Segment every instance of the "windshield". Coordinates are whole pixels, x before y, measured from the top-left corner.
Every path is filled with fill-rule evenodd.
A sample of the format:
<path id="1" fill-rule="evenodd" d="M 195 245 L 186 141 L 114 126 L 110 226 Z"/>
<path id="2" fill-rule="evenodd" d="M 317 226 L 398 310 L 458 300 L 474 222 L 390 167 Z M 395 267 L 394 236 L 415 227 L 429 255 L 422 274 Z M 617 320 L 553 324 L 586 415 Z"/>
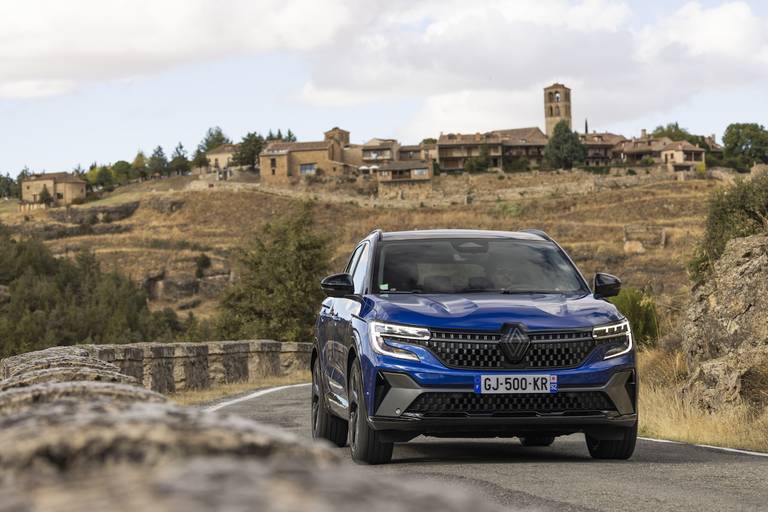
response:
<path id="1" fill-rule="evenodd" d="M 374 278 L 375 287 L 379 293 L 479 293 L 487 292 L 506 293 L 569 293 L 586 291 L 585 285 L 575 268 L 559 248 L 551 242 L 507 239 L 450 239 L 386 241 L 382 244 Z"/>

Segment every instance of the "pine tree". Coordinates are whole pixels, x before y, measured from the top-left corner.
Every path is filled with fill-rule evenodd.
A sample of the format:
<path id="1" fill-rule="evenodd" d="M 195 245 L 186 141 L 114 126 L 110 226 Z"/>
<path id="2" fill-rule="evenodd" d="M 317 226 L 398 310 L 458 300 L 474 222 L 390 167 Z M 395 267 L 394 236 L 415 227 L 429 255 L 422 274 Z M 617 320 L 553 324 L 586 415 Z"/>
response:
<path id="1" fill-rule="evenodd" d="M 180 141 L 174 150 L 169 166 L 171 172 L 177 175 L 183 175 L 188 173 L 190 169 L 190 163 L 187 157 L 187 152 Z"/>
<path id="2" fill-rule="evenodd" d="M 155 173 L 159 173 L 165 176 L 168 172 L 168 161 L 163 150 L 161 146 L 157 146 L 153 152 L 149 159 L 148 166 L 148 170 L 150 174 L 154 175 Z"/>
<path id="3" fill-rule="evenodd" d="M 240 279 L 224 293 L 218 322 L 221 339 L 260 337 L 298 341 L 311 339 L 317 305 L 323 300 L 323 294 L 317 283 L 327 270 L 329 263 L 328 239 L 314 232 L 311 206 L 307 202 L 297 207 L 285 217 L 272 224 L 267 224 L 263 236 L 254 240 L 250 248 L 241 255 L 239 262 L 241 268 Z"/>
<path id="4" fill-rule="evenodd" d="M 577 133 L 572 132 L 565 121 L 560 121 L 555 127 L 544 152 L 544 156 L 547 164 L 550 168 L 554 168 L 571 169 L 576 163 L 583 162 L 586 154 L 584 146 L 581 142 Z"/>

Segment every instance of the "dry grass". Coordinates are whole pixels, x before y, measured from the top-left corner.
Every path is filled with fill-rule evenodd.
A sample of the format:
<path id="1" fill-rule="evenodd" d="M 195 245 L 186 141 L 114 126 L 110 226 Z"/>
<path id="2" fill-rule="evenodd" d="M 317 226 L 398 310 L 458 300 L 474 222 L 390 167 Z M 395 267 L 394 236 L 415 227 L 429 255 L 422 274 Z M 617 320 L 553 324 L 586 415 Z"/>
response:
<path id="1" fill-rule="evenodd" d="M 680 353 L 667 353 L 661 350 L 651 350 L 639 353 L 640 391 L 640 427 L 641 435 L 685 442 L 768 452 L 768 411 L 764 408 L 755 408 L 743 403 L 737 404 L 715 413 L 711 413 L 695 406 L 684 399 L 681 392 L 682 386 L 688 374 L 688 370 Z"/>
<path id="2" fill-rule="evenodd" d="M 309 371 L 300 371 L 286 376 L 274 377 L 263 377 L 255 381 L 234 383 L 219 385 L 209 389 L 182 391 L 170 394 L 169 398 L 180 405 L 198 405 L 208 403 L 224 397 L 229 397 L 245 393 L 256 389 L 276 386 L 309 382 L 311 379 Z"/>
<path id="3" fill-rule="evenodd" d="M 599 202 L 589 195 L 563 195 L 496 202 L 495 194 L 486 190 L 491 185 L 499 187 L 497 176 L 473 176 L 471 185 L 477 188 L 475 203 L 432 208 L 365 208 L 339 202 L 316 202 L 313 211 L 318 230 L 331 238 L 332 270 L 339 269 L 358 240 L 377 227 L 386 230 L 441 228 L 516 229 L 531 227 L 543 228 L 564 245 L 586 276 L 604 270 L 619 275 L 628 286 L 648 289 L 660 303 L 664 325 L 675 323 L 677 312 L 687 300 L 686 263 L 703 228 L 708 194 L 720 184 L 710 181 L 670 181 L 600 192 Z M 184 180 L 174 178 L 122 187 L 106 198 L 82 207 L 127 201 L 152 193 L 184 201 L 183 209 L 166 215 L 142 205 L 132 217 L 117 223 L 128 226 L 129 232 L 108 235 L 90 235 L 46 241 L 56 255 L 71 255 L 80 249 L 94 251 L 105 270 L 119 270 L 140 281 L 149 271 L 164 269 L 169 279 L 188 279 L 194 276 L 196 255 L 204 251 L 213 261 L 212 272 L 226 272 L 233 264 L 236 251 L 261 234 L 265 224 L 289 209 L 296 199 L 254 190 L 217 190 L 193 191 L 183 190 Z M 623 248 L 623 226 L 636 223 L 665 226 L 669 234 L 667 248 L 651 248 L 644 254 L 626 254 Z M 30 222 L 17 214 L 0 215 L 0 220 L 12 226 L 39 226 L 52 220 L 43 211 L 34 213 Z M 216 309 L 216 297 L 204 297 L 202 303 L 191 311 L 197 316 Z M 526 175 L 510 175 L 501 182 L 507 187 L 529 180 L 540 183 L 543 178 Z M 548 183 L 592 178 L 563 173 L 545 176 Z"/>

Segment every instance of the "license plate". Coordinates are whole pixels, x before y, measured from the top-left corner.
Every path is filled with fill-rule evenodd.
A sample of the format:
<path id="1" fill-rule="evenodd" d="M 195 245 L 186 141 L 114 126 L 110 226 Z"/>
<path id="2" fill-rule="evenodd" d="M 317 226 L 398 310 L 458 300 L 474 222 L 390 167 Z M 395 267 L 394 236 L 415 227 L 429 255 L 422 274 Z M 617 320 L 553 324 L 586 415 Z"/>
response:
<path id="1" fill-rule="evenodd" d="M 497 375 L 480 375 L 475 377 L 475 393 L 482 394 L 510 394 L 533 393 L 546 393 L 550 394 L 557 393 L 558 389 L 557 375 L 545 375 L 499 374 Z"/>

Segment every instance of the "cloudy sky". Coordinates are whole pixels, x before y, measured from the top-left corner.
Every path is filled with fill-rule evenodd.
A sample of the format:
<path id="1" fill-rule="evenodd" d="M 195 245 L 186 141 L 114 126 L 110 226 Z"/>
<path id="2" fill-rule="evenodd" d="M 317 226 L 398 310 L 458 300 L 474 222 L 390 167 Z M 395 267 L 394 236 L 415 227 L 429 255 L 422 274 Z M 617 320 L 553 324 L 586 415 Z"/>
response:
<path id="1" fill-rule="evenodd" d="M 209 126 L 220 125 L 235 140 L 247 132 L 290 127 L 300 139 L 313 140 L 335 124 L 351 131 L 354 143 L 376 136 L 396 137 L 409 144 L 448 131 L 478 131 L 544 124 L 541 87 L 558 80 L 573 88 L 574 127 L 581 129 L 587 116 L 590 128 L 632 135 L 672 120 L 698 133 L 721 133 L 730 122 L 768 122 L 768 1 L 585 0 L 51 0 L 0 0 L 0 172 L 15 174 L 25 165 L 34 171 L 69 170 L 75 166 L 131 159 L 139 148 L 148 152 L 159 143 L 169 152 L 180 141 L 191 151 Z"/>

